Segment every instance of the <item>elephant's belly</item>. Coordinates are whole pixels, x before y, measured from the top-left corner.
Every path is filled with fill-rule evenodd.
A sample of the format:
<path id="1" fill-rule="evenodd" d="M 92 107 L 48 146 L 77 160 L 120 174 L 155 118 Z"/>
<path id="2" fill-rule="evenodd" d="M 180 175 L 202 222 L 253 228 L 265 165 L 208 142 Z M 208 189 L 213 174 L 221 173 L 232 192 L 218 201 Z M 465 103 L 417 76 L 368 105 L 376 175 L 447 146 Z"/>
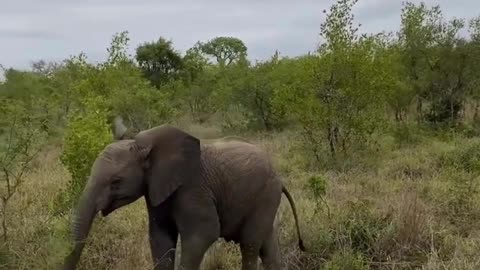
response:
<path id="1" fill-rule="evenodd" d="M 233 242 L 237 244 L 241 241 L 239 241 L 240 238 L 238 236 L 234 237 L 225 236 L 223 237 L 222 235 L 221 239 L 222 238 L 227 242 Z"/>
<path id="2" fill-rule="evenodd" d="M 249 190 L 246 184 L 244 189 L 239 189 L 237 184 L 237 190 L 228 192 L 230 199 L 221 200 L 217 201 L 217 210 L 219 215 L 220 227 L 220 236 L 227 241 L 232 241 L 237 242 L 246 237 L 245 233 L 250 230 L 244 226 L 252 227 L 252 223 L 259 219 L 263 219 L 263 215 L 270 213 L 280 199 L 281 195 L 281 186 L 277 181 L 272 181 L 265 184 L 261 181 L 251 181 L 251 179 L 246 179 L 242 183 L 250 183 L 250 188 L 255 187 Z"/>
<path id="3" fill-rule="evenodd" d="M 221 224 L 221 230 L 220 237 L 224 238 L 227 241 L 232 241 L 237 242 L 240 238 L 240 224 L 233 224 L 230 222 L 229 224 L 224 222 L 225 223 Z"/>
<path id="4" fill-rule="evenodd" d="M 237 216 L 239 215 L 232 214 L 235 212 L 230 212 L 230 214 L 226 215 L 220 215 L 220 226 L 221 228 L 220 233 L 220 237 L 224 238 L 227 241 L 231 241 L 238 242 L 240 239 L 241 235 L 241 228 L 243 224 L 243 222 L 242 222 L 244 218 Z"/>

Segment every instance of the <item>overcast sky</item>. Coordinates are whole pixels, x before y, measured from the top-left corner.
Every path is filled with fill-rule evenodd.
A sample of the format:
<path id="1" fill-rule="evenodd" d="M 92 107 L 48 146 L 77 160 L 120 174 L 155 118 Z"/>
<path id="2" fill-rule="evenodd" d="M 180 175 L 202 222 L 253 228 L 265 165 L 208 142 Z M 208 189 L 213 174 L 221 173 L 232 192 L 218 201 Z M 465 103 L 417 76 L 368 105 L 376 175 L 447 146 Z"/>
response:
<path id="1" fill-rule="evenodd" d="M 175 47 L 183 53 L 197 41 L 203 41 L 222 35 L 238 37 L 246 43 L 250 59 L 265 59 L 278 49 L 282 55 L 296 56 L 314 50 L 319 41 L 319 25 L 326 18 L 321 10 L 328 9 L 335 0 L 245 0 L 241 1 L 199 0 L 134 0 L 0 0 L 0 64 L 6 67 L 28 68 L 32 60 L 60 60 L 84 51 L 89 59 L 95 61 L 105 59 L 108 46 L 114 33 L 125 30 L 129 31 L 131 53 L 139 43 L 155 40 L 162 36 L 173 41 Z M 377 32 L 383 30 L 396 30 L 399 25 L 402 0 L 359 0 L 354 10 L 357 21 L 362 24 L 361 32 Z M 480 0 L 426 0 L 427 5 L 440 4 L 445 15 L 469 18 L 480 15 Z"/>

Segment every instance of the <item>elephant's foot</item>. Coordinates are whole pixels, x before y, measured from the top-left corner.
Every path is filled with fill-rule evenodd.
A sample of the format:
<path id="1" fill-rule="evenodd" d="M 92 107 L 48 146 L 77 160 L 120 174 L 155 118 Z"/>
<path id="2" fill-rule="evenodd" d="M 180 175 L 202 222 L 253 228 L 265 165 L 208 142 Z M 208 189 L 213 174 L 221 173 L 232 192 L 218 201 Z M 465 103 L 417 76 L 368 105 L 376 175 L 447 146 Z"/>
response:
<path id="1" fill-rule="evenodd" d="M 256 244 L 241 244 L 240 246 L 241 250 L 242 262 L 242 270 L 257 270 L 258 268 L 258 258 L 259 254 L 260 246 Z"/>

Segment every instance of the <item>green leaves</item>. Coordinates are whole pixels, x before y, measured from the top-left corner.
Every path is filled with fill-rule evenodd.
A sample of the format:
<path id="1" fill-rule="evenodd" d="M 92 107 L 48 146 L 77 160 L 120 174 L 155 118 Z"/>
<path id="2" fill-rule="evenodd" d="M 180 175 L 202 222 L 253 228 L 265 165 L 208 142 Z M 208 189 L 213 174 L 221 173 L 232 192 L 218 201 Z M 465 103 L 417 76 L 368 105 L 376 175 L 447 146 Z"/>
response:
<path id="1" fill-rule="evenodd" d="M 356 34 L 358 29 L 353 27 L 353 16 L 350 9 L 357 1 L 338 1 L 331 9 L 327 16 L 326 20 L 321 26 L 321 34 L 324 39 L 324 43 L 320 45 L 317 56 L 311 57 L 309 62 L 305 62 L 306 66 L 306 71 L 309 77 L 304 80 L 308 85 L 302 94 L 297 94 L 297 104 L 294 112 L 304 131 L 305 144 L 317 146 L 311 148 L 318 161 L 322 160 L 319 152 L 323 151 L 322 145 L 328 145 L 332 157 L 335 158 L 340 150 L 346 155 L 350 143 L 365 140 L 382 124 L 384 116 L 383 111 L 385 107 L 388 90 L 391 88 L 392 80 L 388 71 L 390 67 L 384 53 L 386 41 L 382 35 L 360 36 Z"/>
<path id="2" fill-rule="evenodd" d="M 250 113 L 250 118 L 249 120 L 251 128 L 258 128 L 267 130 L 280 129 L 284 127 L 286 123 L 286 113 L 285 109 L 281 103 L 275 104 L 275 92 L 282 84 L 287 82 L 283 79 L 288 77 L 289 70 L 285 69 L 281 62 L 278 53 L 275 53 L 270 60 L 263 62 L 258 62 L 254 67 L 244 67 L 243 74 L 243 79 L 234 89 L 232 94 L 235 101 Z"/>
<path id="3" fill-rule="evenodd" d="M 321 29 L 320 33 L 321 37 L 325 39 L 325 42 L 319 46 L 319 52 L 337 51 L 348 48 L 358 38 L 356 34 L 358 29 L 353 26 L 353 21 L 354 17 L 351 11 L 353 6 L 357 3 L 358 0 L 337 0 L 337 2 L 332 5 L 325 21 L 321 25 Z"/>
<path id="4" fill-rule="evenodd" d="M 236 61 L 238 61 L 247 56 L 247 48 L 241 40 L 237 38 L 233 37 L 217 37 L 205 43 L 199 43 L 198 45 L 202 52 L 210 56 L 214 57 L 219 65 L 222 66 L 229 65 Z"/>
<path id="5" fill-rule="evenodd" d="M 57 211 L 62 211 L 74 206 L 86 183 L 88 177 L 90 173 L 90 169 L 98 155 L 107 145 L 113 141 L 113 137 L 110 126 L 107 121 L 109 112 L 106 104 L 106 100 L 99 96 L 85 97 L 82 102 L 85 107 L 85 111 L 78 111 L 72 114 L 69 120 L 65 134 L 63 151 L 60 160 L 70 173 L 71 177 L 66 190 L 57 199 Z"/>
<path id="6" fill-rule="evenodd" d="M 69 120 L 67 130 L 79 128 L 71 122 L 92 121 L 93 133 L 103 133 L 94 127 L 120 114 L 135 131 L 164 123 L 182 114 L 188 114 L 196 121 L 201 123 L 220 115 L 220 126 L 246 130 L 279 130 L 292 127 L 300 131 L 303 143 L 312 154 L 312 159 L 324 164 L 326 154 L 334 161 L 368 147 L 377 133 L 383 133 L 387 125 L 394 124 L 398 127 L 411 126 L 407 121 L 416 116 L 419 122 L 440 126 L 444 123 L 457 122 L 468 116 L 470 106 L 474 119 L 478 119 L 480 104 L 478 70 L 480 66 L 480 18 L 474 18 L 468 23 L 471 40 L 464 40 L 458 35 L 468 22 L 461 19 L 446 20 L 438 6 L 429 7 L 425 4 L 404 3 L 400 19 L 401 27 L 397 35 L 385 34 L 361 34 L 352 11 L 358 0 L 337 0 L 326 13 L 326 18 L 319 30 L 322 43 L 314 53 L 293 58 L 283 57 L 277 52 L 265 61 L 250 63 L 244 42 L 236 37 L 220 36 L 204 42 L 197 42 L 182 55 L 174 46 L 173 42 L 162 37 L 155 41 L 140 44 L 136 49 L 135 60 L 128 53 L 129 38 L 127 31 L 115 33 L 107 50 L 108 58 L 104 64 L 90 64 L 83 52 L 57 65 L 40 61 L 34 64 L 32 71 L 6 70 L 6 81 L 0 85 L 0 96 L 21 101 L 25 109 L 44 123 L 47 131 L 54 123 L 61 131 Z M 99 111 L 97 116 L 89 115 L 93 109 Z M 78 136 L 89 137 L 88 133 L 77 132 Z"/>
<path id="7" fill-rule="evenodd" d="M 172 42 L 161 37 L 155 42 L 147 42 L 137 47 L 136 52 L 136 59 L 146 78 L 150 80 L 155 87 L 159 87 L 163 84 L 167 83 L 178 76 L 178 74 L 183 68 L 183 60 L 179 53 L 173 48 Z"/>
<path id="8" fill-rule="evenodd" d="M 418 4 L 406 3 L 402 11 L 401 20 L 402 25 L 399 34 L 399 41 L 402 46 L 402 62 L 408 79 L 408 84 L 417 98 L 417 119 L 424 120 L 438 126 L 444 123 L 454 124 L 459 119 L 467 91 L 467 76 L 468 72 L 467 51 L 465 47 L 465 42 L 459 35 L 460 30 L 464 28 L 465 20 L 454 18 L 449 21 L 445 19 L 439 6 L 433 6 L 429 8 L 423 3 Z"/>
<path id="9" fill-rule="evenodd" d="M 106 63 L 108 65 L 114 65 L 119 64 L 130 61 L 129 56 L 127 52 L 128 46 L 128 41 L 129 43 L 130 39 L 128 36 L 128 31 L 123 31 L 119 33 L 117 33 L 113 36 L 112 41 L 110 46 L 107 50 L 108 54 L 108 59 Z"/>
<path id="10" fill-rule="evenodd" d="M 68 110 L 68 121 L 64 138 L 64 148 L 60 159 L 72 176 L 66 191 L 57 198 L 56 205 L 58 211 L 62 211 L 73 206 L 84 187 L 92 165 L 98 155 L 113 139 L 110 121 L 115 116 L 121 115 L 135 131 L 146 129 L 164 123 L 173 115 L 173 108 L 168 102 L 168 91 L 159 91 L 151 85 L 149 81 L 143 77 L 142 73 L 125 54 L 124 43 L 129 40 L 124 32 L 113 39 L 111 49 L 109 49 L 111 57 L 107 62 L 96 65 L 88 65 L 80 59 L 74 59 L 68 63 L 62 78 L 74 79 L 69 84 L 70 101 L 73 96 L 77 101 L 74 107 Z"/>

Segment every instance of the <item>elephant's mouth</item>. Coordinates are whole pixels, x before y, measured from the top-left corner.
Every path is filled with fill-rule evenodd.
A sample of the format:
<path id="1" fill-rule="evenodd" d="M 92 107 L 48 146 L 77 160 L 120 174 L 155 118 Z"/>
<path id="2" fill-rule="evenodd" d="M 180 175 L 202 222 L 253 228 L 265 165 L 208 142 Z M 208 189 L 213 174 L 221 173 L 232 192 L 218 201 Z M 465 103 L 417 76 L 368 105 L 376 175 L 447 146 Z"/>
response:
<path id="1" fill-rule="evenodd" d="M 117 209 L 132 202 L 136 200 L 136 198 L 129 197 L 127 196 L 123 196 L 125 197 L 120 197 L 116 199 L 110 201 L 110 203 L 104 208 L 100 211 L 103 217 L 107 217 L 109 215 Z"/>
<path id="2" fill-rule="evenodd" d="M 102 209 L 101 212 L 102 216 L 105 217 L 106 217 L 116 209 L 111 208 L 113 207 L 107 207 L 109 208 Z"/>

